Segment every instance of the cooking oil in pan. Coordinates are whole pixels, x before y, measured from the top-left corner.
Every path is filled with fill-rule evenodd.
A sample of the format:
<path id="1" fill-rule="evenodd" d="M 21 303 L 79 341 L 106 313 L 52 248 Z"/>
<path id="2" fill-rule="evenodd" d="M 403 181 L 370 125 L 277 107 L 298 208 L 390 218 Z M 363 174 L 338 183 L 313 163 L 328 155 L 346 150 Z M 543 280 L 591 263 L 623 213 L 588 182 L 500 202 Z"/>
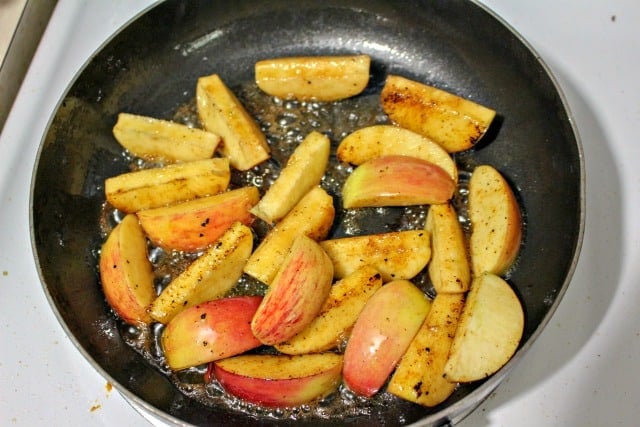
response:
<path id="1" fill-rule="evenodd" d="M 388 122 L 380 106 L 378 94 L 363 95 L 335 103 L 324 103 L 289 101 L 267 96 L 253 84 L 247 84 L 234 89 L 239 98 L 261 126 L 271 146 L 272 155 L 269 160 L 245 172 L 233 171 L 231 187 L 251 185 L 258 187 L 262 194 L 271 185 L 293 151 L 309 132 L 318 131 L 328 136 L 333 144 L 329 164 L 321 185 L 335 199 L 336 219 L 330 237 L 364 234 L 423 228 L 428 208 L 424 206 L 347 210 L 341 209 L 340 189 L 353 167 L 339 163 L 335 155 L 336 146 L 348 134 L 362 127 Z M 320 401 L 292 408 L 269 409 L 245 402 L 227 394 L 215 380 L 205 384 L 206 365 L 172 373 L 166 364 L 162 354 L 160 339 L 163 327 L 160 323 L 144 328 L 136 328 L 122 324 L 120 330 L 123 339 L 152 365 L 168 376 L 181 392 L 207 406 L 222 407 L 254 417 L 277 420 L 324 419 L 347 422 L 365 418 L 375 423 L 371 417 L 392 415 L 399 423 L 403 423 L 403 401 L 383 391 L 372 398 L 360 398 L 342 385 L 335 393 Z M 158 293 L 198 255 L 175 252 L 169 252 L 150 246 L 150 257 L 155 270 Z M 264 295 L 265 285 L 244 275 L 228 295 Z M 195 100 L 177 109 L 172 120 L 192 126 L 199 126 Z M 467 228 L 465 172 L 461 171 L 461 186 L 453 201 L 462 214 L 461 221 Z M 101 221 L 104 235 L 121 219 L 119 213 L 105 205 Z M 430 296 L 434 295 L 426 273 L 424 272 L 413 280 Z M 269 227 L 257 219 L 254 228 L 257 239 L 262 239 Z M 156 166 L 132 159 L 131 169 Z M 271 348 L 261 347 L 258 352 L 274 352 Z M 389 414 L 390 410 L 398 413 Z"/>

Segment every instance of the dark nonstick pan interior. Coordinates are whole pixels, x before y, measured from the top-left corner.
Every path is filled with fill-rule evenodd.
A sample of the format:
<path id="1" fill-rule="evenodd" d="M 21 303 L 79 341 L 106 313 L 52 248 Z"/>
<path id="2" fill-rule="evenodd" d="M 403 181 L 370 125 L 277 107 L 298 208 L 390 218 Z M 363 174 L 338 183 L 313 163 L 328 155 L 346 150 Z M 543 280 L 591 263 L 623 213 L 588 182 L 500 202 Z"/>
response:
<path id="1" fill-rule="evenodd" d="M 365 53 L 372 57 L 372 78 L 364 96 L 377 94 L 387 74 L 399 74 L 443 88 L 496 109 L 499 117 L 479 147 L 455 157 L 463 171 L 483 162 L 496 166 L 510 181 L 525 212 L 526 225 L 524 242 L 518 262 L 509 279 L 523 302 L 527 316 L 522 346 L 508 367 L 486 381 L 460 387 L 451 398 L 437 408 L 425 408 L 396 400 L 345 420 L 355 425 L 394 425 L 418 422 L 433 424 L 459 419 L 486 397 L 533 342 L 560 301 L 573 272 L 581 243 L 584 219 L 584 184 L 582 152 L 565 105 L 546 69 L 523 41 L 484 8 L 470 1 L 242 1 L 165 1 L 130 23 L 89 60 L 56 110 L 35 165 L 32 193 L 32 236 L 35 256 L 46 293 L 63 326 L 90 363 L 130 399 L 164 419 L 201 425 L 285 424 L 291 419 L 275 420 L 260 414 L 249 415 L 222 407 L 207 407 L 179 392 L 160 370 L 148 363 L 121 338 L 127 331 L 106 305 L 97 274 L 98 250 L 103 239 L 104 178 L 128 171 L 129 164 L 111 133 L 117 114 L 122 111 L 171 119 L 178 108 L 192 102 L 197 77 L 218 72 L 231 88 L 253 81 L 253 63 L 262 58 L 297 55 Z M 315 424 L 320 420 L 301 418 Z"/>

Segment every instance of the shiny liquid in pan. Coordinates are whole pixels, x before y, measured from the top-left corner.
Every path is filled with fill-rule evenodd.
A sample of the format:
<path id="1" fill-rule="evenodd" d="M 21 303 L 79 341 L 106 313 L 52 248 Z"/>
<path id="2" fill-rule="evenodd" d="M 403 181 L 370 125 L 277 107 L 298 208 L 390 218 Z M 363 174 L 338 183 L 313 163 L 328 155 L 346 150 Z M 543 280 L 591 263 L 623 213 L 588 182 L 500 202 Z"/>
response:
<path id="1" fill-rule="evenodd" d="M 329 237 L 338 237 L 424 228 L 428 207 L 424 206 L 343 210 L 341 206 L 340 189 L 352 168 L 337 161 L 335 151 L 338 144 L 346 135 L 365 126 L 388 123 L 388 119 L 380 106 L 378 93 L 366 94 L 340 102 L 324 103 L 285 101 L 265 95 L 254 83 L 233 88 L 240 100 L 261 126 L 269 141 L 272 151 L 271 159 L 246 172 L 233 171 L 230 188 L 253 185 L 264 192 L 276 178 L 290 155 L 307 134 L 313 130 L 326 134 L 332 141 L 332 150 L 328 167 L 321 186 L 335 198 L 336 218 Z M 398 407 L 398 398 L 382 391 L 372 398 L 358 397 L 342 385 L 337 392 L 320 401 L 294 408 L 272 409 L 244 402 L 227 394 L 215 380 L 207 384 L 203 383 L 206 365 L 175 372 L 168 369 L 163 357 L 160 344 L 161 324 L 154 324 L 147 328 L 138 328 L 119 323 L 120 332 L 124 340 L 151 364 L 167 375 L 175 386 L 186 395 L 208 406 L 222 407 L 262 418 L 283 419 L 328 419 L 344 421 L 388 412 L 389 408 Z M 160 248 L 150 247 L 150 258 L 153 263 L 159 292 L 198 255 L 164 251 Z M 465 230 L 469 230 L 466 214 L 466 193 L 469 171 L 459 170 L 459 185 L 453 201 Z M 264 295 L 264 285 L 244 275 L 229 295 Z M 200 126 L 194 101 L 179 108 L 171 120 L 196 127 Z M 123 215 L 106 204 L 101 214 L 104 237 Z M 424 270 L 412 281 L 432 298 L 435 293 Z M 257 239 L 263 238 L 269 227 L 257 219 L 253 226 Z M 152 167 L 156 165 L 131 159 L 131 169 Z M 264 347 L 253 351 L 267 353 L 274 352 L 270 348 Z M 403 424 L 402 410 L 398 409 L 397 418 L 398 423 Z"/>

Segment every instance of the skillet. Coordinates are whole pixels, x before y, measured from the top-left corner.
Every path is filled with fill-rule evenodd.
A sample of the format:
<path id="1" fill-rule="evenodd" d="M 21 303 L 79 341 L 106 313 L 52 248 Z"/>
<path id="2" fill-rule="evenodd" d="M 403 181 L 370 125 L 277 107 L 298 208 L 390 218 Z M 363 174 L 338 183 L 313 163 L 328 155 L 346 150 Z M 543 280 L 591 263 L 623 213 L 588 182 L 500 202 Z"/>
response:
<path id="1" fill-rule="evenodd" d="M 570 281 L 579 255 L 584 225 L 584 167 L 581 147 L 563 96 L 543 62 L 517 34 L 485 8 L 470 1 L 269 1 L 169 1 L 159 4 L 130 22 L 85 63 L 54 113 L 35 162 L 31 202 L 32 246 L 45 292 L 61 324 L 87 360 L 128 399 L 167 422 L 201 425 L 247 425 L 303 423 L 346 423 L 357 425 L 437 425 L 456 422 L 470 412 L 500 383 L 536 339 L 558 305 Z M 106 304 L 100 286 L 96 265 L 108 220 L 104 214 L 103 179 L 129 170 L 130 162 L 110 133 L 118 112 L 126 111 L 161 118 L 173 118 L 179 109 L 192 102 L 197 77 L 218 72 L 232 89 L 241 89 L 252 81 L 254 61 L 271 56 L 365 53 L 373 58 L 371 82 L 361 98 L 364 104 L 378 93 L 387 74 L 399 74 L 438 86 L 496 109 L 498 116 L 488 135 L 472 150 L 455 156 L 463 172 L 483 163 L 494 165 L 510 180 L 525 214 L 525 238 L 517 264 L 508 277 L 524 305 L 526 319 L 522 345 L 510 363 L 488 380 L 459 387 L 451 398 L 435 408 L 425 408 L 392 398 L 350 414 L 280 416 L 221 405 L 211 406 L 178 390 L 171 379 L 130 345 L 137 333 L 119 322 Z M 372 222 L 395 228 L 397 214 L 390 210 Z M 335 149 L 340 134 L 331 134 Z"/>

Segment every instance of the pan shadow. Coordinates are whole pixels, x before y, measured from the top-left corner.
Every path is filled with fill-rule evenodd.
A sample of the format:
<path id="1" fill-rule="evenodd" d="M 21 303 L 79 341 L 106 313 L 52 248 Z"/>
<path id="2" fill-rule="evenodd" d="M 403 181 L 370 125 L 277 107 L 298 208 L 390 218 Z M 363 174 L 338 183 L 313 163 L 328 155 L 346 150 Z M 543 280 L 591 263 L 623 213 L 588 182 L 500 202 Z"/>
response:
<path id="1" fill-rule="evenodd" d="M 608 137 L 592 106 L 563 70 L 553 64 L 554 73 L 564 92 L 581 138 L 585 157 L 586 191 L 586 218 L 584 239 L 579 262 L 570 284 L 555 313 L 534 344 L 501 385 L 471 414 L 462 422 L 461 426 L 490 426 L 491 412 L 516 399 L 524 398 L 528 391 L 545 382 L 554 381 L 553 376 L 571 361 L 589 342 L 609 309 L 620 278 L 623 245 L 622 218 L 622 187 L 612 152 L 607 142 Z"/>

